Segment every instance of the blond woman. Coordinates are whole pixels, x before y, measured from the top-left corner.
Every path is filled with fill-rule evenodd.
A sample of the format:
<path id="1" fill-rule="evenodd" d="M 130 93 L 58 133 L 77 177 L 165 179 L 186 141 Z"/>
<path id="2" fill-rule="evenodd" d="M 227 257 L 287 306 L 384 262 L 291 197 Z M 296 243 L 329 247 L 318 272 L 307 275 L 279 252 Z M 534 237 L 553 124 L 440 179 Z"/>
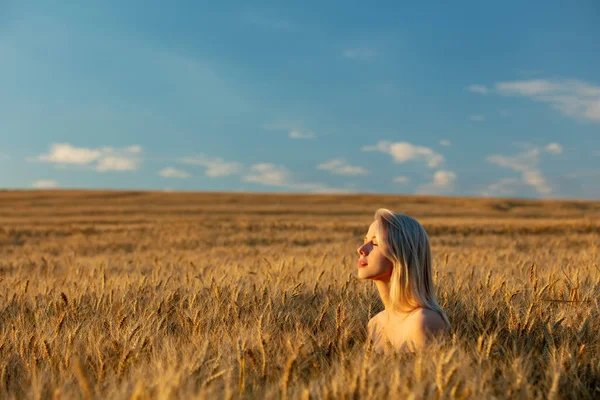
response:
<path id="1" fill-rule="evenodd" d="M 424 348 L 433 337 L 442 335 L 449 329 L 450 324 L 447 316 L 437 303 L 432 277 L 432 258 L 428 236 L 422 225 L 413 218 L 407 215 L 395 213 L 387 209 L 378 209 L 375 215 L 374 221 L 369 228 L 363 244 L 357 250 L 359 255 L 358 266 L 358 278 L 375 282 L 385 309 L 371 319 L 368 324 L 369 339 L 373 341 L 374 349 L 381 350 L 389 346 L 395 349 L 413 351 Z"/>

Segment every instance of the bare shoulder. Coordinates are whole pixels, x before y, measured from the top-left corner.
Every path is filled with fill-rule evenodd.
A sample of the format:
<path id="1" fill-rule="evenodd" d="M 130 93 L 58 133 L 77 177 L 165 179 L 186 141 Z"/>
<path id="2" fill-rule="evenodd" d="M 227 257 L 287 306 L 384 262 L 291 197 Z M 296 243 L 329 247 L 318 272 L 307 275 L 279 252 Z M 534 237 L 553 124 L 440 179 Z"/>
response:
<path id="1" fill-rule="evenodd" d="M 423 349 L 433 336 L 437 336 L 445 332 L 447 328 L 445 321 L 440 314 L 432 310 L 424 308 L 420 308 L 412 312 L 406 321 L 406 341 L 411 343 L 413 347 Z"/>
<path id="2" fill-rule="evenodd" d="M 420 308 L 414 311 L 410 316 L 408 322 L 417 334 L 434 334 L 444 332 L 447 328 L 446 323 L 440 314 L 433 310 L 425 308 Z"/>
<path id="3" fill-rule="evenodd" d="M 371 329 L 379 325 L 381 323 L 379 322 L 383 317 L 384 319 L 386 311 L 384 310 L 383 310 L 371 318 L 368 323 L 368 328 Z"/>

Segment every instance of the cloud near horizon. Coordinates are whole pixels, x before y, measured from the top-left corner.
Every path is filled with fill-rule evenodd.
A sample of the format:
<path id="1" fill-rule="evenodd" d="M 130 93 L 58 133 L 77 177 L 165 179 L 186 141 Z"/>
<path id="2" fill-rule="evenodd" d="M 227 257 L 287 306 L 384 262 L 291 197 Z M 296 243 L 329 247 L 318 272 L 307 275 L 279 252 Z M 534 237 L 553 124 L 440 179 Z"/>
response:
<path id="1" fill-rule="evenodd" d="M 183 157 L 180 162 L 190 165 L 199 165 L 207 168 L 205 175 L 211 177 L 223 177 L 233 175 L 240 175 L 240 180 L 244 182 L 290 189 L 300 191 L 306 191 L 316 193 L 344 193 L 349 190 L 336 188 L 320 183 L 312 183 L 298 182 L 291 171 L 284 166 L 266 162 L 253 164 L 248 167 L 238 162 L 228 162 L 219 157 L 214 158 L 208 157 L 202 154 L 192 157 Z M 339 168 L 346 173 L 359 171 L 348 165 L 335 165 L 335 167 Z M 173 167 L 173 170 L 163 170 L 163 176 L 169 175 L 174 178 L 179 172 L 186 173 L 188 171 L 176 171 Z M 327 165 L 330 167 L 334 165 Z"/>
<path id="2" fill-rule="evenodd" d="M 364 176 L 370 174 L 367 170 L 361 167 L 349 165 L 345 160 L 341 159 L 333 159 L 329 161 L 318 165 L 317 168 L 321 170 L 326 170 L 333 174 L 339 175 L 356 176 Z"/>
<path id="3" fill-rule="evenodd" d="M 58 183 L 54 180 L 38 180 L 34 182 L 30 185 L 34 188 L 39 189 L 49 189 L 58 188 Z"/>
<path id="4" fill-rule="evenodd" d="M 416 192 L 420 194 L 447 194 L 453 191 L 455 183 L 457 179 L 457 175 L 453 171 L 443 170 L 438 170 L 433 174 L 432 181 L 421 185 L 417 188 Z"/>
<path id="5" fill-rule="evenodd" d="M 497 166 L 515 171 L 521 174 L 521 178 L 519 182 L 515 181 L 514 178 L 504 178 L 499 182 L 489 185 L 482 194 L 487 195 L 493 195 L 494 191 L 507 192 L 507 186 L 514 186 L 518 184 L 523 184 L 531 186 L 541 195 L 548 195 L 552 194 L 553 188 L 538 166 L 542 150 L 538 147 L 533 147 L 526 151 L 513 156 L 499 155 L 491 155 L 486 157 L 486 161 Z M 550 143 L 544 147 L 545 151 L 554 155 L 561 154 L 563 150 L 562 146 L 557 143 Z"/>
<path id="6" fill-rule="evenodd" d="M 485 197 L 500 196 L 510 196 L 514 195 L 517 191 L 519 187 L 527 185 L 521 180 L 522 179 L 510 177 L 506 177 L 499 180 L 498 182 L 488 185 L 486 189 L 480 194 Z"/>
<path id="7" fill-rule="evenodd" d="M 64 166 L 76 166 L 93 169 L 98 172 L 117 171 L 134 171 L 139 168 L 141 161 L 142 146 L 134 145 L 119 149 L 110 147 L 94 148 L 77 147 L 67 143 L 53 143 L 48 154 L 43 154 L 36 157 L 29 157 L 25 160 L 32 162 L 44 162 Z"/>
<path id="8" fill-rule="evenodd" d="M 360 149 L 367 152 L 372 151 L 377 151 L 391 155 L 395 163 L 404 163 L 413 160 L 425 162 L 429 168 L 433 168 L 437 167 L 444 161 L 444 157 L 440 154 L 429 148 L 423 146 L 419 146 L 406 142 L 401 142 L 379 141 L 376 145 L 364 146 Z"/>
<path id="9" fill-rule="evenodd" d="M 172 178 L 176 178 L 183 179 L 188 178 L 192 175 L 191 174 L 184 170 L 179 169 L 172 167 L 166 167 L 158 172 L 158 175 L 163 177 Z"/>
<path id="10" fill-rule="evenodd" d="M 206 168 L 205 175 L 212 178 L 233 175 L 241 173 L 242 169 L 242 164 L 235 162 L 228 162 L 220 158 L 212 158 L 208 157 L 203 154 L 201 154 L 191 157 L 185 157 L 180 160 L 185 164 L 202 166 Z"/>
<path id="11" fill-rule="evenodd" d="M 291 171 L 281 165 L 276 165 L 272 163 L 259 163 L 251 166 L 249 173 L 242 177 L 243 182 L 255 183 L 263 185 L 288 188 L 295 190 L 307 191 L 315 193 L 345 193 L 346 189 L 333 188 L 320 183 L 306 183 L 296 182 Z"/>

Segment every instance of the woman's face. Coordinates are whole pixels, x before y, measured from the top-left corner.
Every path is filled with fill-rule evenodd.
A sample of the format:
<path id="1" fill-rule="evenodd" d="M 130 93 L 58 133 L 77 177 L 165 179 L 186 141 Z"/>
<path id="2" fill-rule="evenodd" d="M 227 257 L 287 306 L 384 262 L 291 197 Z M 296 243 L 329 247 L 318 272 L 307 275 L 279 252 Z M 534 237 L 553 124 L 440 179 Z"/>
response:
<path id="1" fill-rule="evenodd" d="M 385 257 L 380 247 L 376 236 L 379 226 L 379 221 L 375 220 L 370 226 L 367 234 L 364 239 L 364 244 L 357 249 L 359 255 L 358 266 L 358 279 L 384 280 L 389 280 L 391 276 L 393 265 L 392 261 Z"/>

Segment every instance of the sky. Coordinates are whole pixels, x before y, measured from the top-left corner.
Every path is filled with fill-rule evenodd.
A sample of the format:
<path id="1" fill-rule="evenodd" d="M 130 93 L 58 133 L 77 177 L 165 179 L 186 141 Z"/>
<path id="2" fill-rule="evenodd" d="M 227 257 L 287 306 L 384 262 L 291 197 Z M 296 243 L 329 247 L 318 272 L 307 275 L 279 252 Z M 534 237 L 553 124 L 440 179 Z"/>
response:
<path id="1" fill-rule="evenodd" d="M 594 0 L 568 1 L 408 2 L 302 1 L 207 2 L 203 1 L 88 1 L 71 4 L 67 2 L 4 0 L 0 2 L 0 189 L 112 189 L 259 192 L 416 194 L 491 197 L 600 199 L 600 3 Z"/>

